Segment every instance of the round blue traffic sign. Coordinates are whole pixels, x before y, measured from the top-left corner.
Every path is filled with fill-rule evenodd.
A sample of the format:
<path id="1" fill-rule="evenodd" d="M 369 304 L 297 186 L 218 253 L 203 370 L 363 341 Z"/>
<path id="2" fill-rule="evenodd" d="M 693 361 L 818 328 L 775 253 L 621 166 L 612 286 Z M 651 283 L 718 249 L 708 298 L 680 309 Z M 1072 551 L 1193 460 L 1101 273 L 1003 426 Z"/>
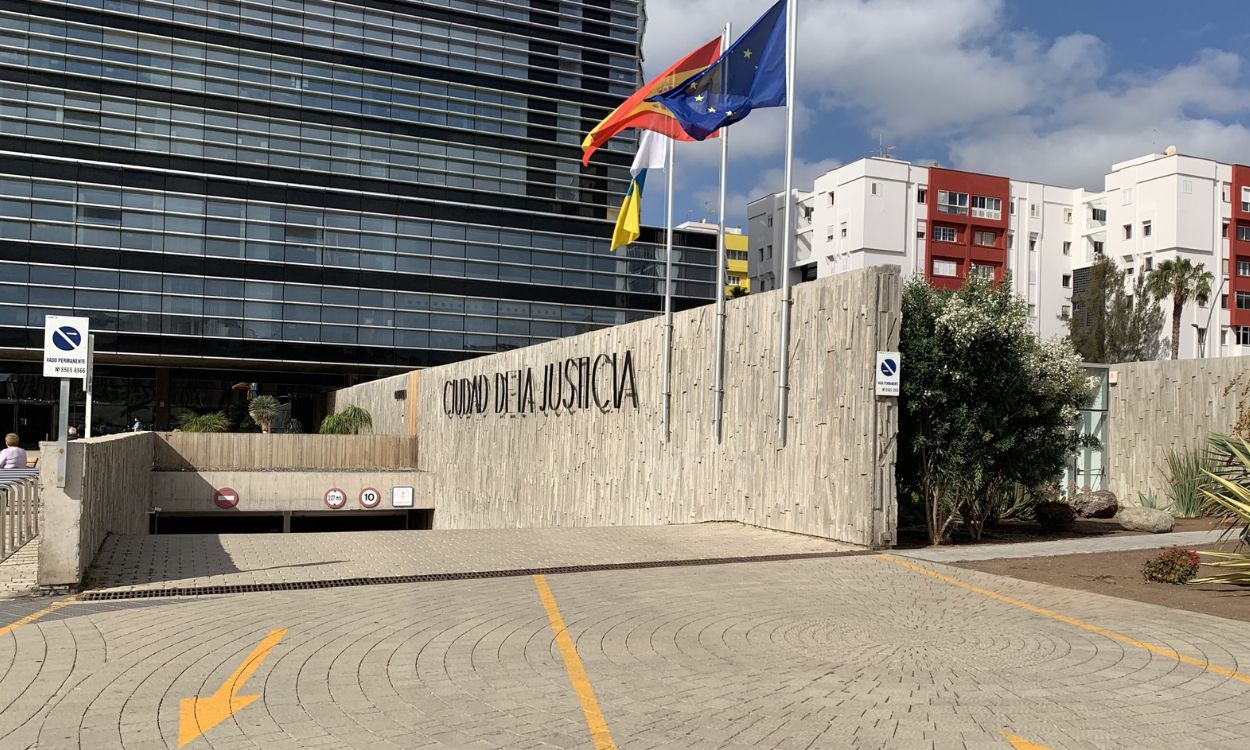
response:
<path id="1" fill-rule="evenodd" d="M 883 360 L 880 368 L 883 375 L 887 377 L 892 377 L 897 373 L 898 369 L 897 362 L 888 358 Z"/>
<path id="2" fill-rule="evenodd" d="M 52 336 L 53 344 L 59 349 L 67 352 L 72 351 L 80 346 L 82 342 L 82 335 L 78 330 L 70 326 L 63 326 L 55 331 Z"/>

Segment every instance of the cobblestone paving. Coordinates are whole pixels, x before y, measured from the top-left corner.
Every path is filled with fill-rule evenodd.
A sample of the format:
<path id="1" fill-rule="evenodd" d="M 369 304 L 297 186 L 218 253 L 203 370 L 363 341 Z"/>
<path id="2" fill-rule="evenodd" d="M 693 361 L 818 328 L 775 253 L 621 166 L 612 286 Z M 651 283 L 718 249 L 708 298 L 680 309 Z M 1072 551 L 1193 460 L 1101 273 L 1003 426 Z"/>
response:
<path id="1" fill-rule="evenodd" d="M 1250 742 L 1250 684 L 960 588 L 875 556 L 559 575 L 546 577 L 579 653 L 608 726 L 620 748 L 861 748 L 1010 750 L 1004 729 L 1048 748 L 1244 750 Z M 193 742 L 187 748 L 589 748 L 593 745 L 532 578 L 512 578 L 130 602 L 72 604 L 0 638 L 0 748 L 161 748 L 177 746 L 180 700 L 213 693 L 273 628 L 290 629 L 239 693 L 263 696 Z M 936 565 L 943 574 L 1243 674 L 1250 672 L 1250 646 L 1242 623 Z"/>
<path id="2" fill-rule="evenodd" d="M 35 537 L 7 558 L 0 562 L 0 600 L 29 594 L 37 588 L 37 569 L 39 538 Z"/>
<path id="3" fill-rule="evenodd" d="M 652 527 L 575 528 L 299 534 L 109 536 L 95 564 L 93 588 L 127 590 L 312 581 L 441 573 L 455 573 L 715 558 L 850 552 L 862 549 L 821 539 L 764 530 L 726 522 Z"/>

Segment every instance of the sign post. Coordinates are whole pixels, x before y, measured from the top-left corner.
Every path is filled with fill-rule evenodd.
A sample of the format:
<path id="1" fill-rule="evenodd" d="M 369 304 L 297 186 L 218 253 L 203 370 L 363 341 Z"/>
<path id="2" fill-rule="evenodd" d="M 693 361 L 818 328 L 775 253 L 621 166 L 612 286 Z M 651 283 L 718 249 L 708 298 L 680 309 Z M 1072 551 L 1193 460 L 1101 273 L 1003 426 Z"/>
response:
<path id="1" fill-rule="evenodd" d="M 90 358 L 89 318 L 49 315 L 45 317 L 44 364 L 43 373 L 45 377 L 57 377 L 61 379 L 58 427 L 58 440 L 60 445 L 56 478 L 58 487 L 64 487 L 68 440 L 70 389 L 70 378 L 87 379 Z"/>
<path id="2" fill-rule="evenodd" d="M 85 402 L 84 426 L 83 437 L 90 438 L 92 431 L 93 389 L 94 334 L 89 334 L 87 338 L 88 342 L 86 372 L 84 380 Z"/>

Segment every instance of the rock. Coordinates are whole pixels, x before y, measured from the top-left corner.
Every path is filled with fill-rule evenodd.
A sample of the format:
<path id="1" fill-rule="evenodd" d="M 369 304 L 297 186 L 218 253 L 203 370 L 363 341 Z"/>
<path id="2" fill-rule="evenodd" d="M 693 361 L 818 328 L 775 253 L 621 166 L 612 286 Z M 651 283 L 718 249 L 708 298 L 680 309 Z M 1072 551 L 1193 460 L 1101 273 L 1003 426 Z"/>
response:
<path id="1" fill-rule="evenodd" d="M 1137 507 L 1121 509 L 1116 517 L 1121 527 L 1127 530 L 1160 533 L 1171 532 L 1175 526 L 1175 520 L 1171 514 L 1161 510 Z"/>
<path id="2" fill-rule="evenodd" d="M 1116 496 L 1111 491 L 1097 491 L 1077 494 L 1072 502 L 1073 507 L 1079 517 L 1086 518 L 1108 519 L 1114 517 L 1119 509 L 1119 505 Z"/>

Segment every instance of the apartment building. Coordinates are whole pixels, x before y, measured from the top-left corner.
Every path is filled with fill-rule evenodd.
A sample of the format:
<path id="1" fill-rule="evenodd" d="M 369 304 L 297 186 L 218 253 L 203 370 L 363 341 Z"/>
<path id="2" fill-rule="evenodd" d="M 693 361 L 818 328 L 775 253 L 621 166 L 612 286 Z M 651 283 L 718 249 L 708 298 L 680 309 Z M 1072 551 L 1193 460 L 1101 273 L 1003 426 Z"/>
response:
<path id="1" fill-rule="evenodd" d="M 796 251 L 790 269 L 792 283 L 886 262 L 901 266 L 906 277 L 922 277 L 937 288 L 953 289 L 973 274 L 1011 282 L 1015 291 L 1028 300 L 1032 323 L 1039 336 L 1065 334 L 1074 292 L 1097 257 L 1106 252 L 1134 278 L 1170 257 L 1186 257 L 1215 274 L 1212 298 L 1206 306 L 1192 303 L 1185 308 L 1180 345 L 1181 357 L 1232 356 L 1250 352 L 1250 169 L 1182 155 L 1172 149 L 1111 166 L 1101 193 L 870 156 L 817 177 L 812 193 L 795 192 Z M 783 195 L 775 193 L 748 205 L 753 279 L 760 288 L 774 288 L 780 280 Z"/>
<path id="2" fill-rule="evenodd" d="M 749 238 L 741 232 L 741 227 L 726 227 L 726 266 L 724 270 L 725 292 L 728 296 L 751 292 L 750 270 Z M 699 221 L 686 221 L 674 228 L 687 233 L 716 234 L 719 226 L 704 219 Z M 734 292 L 736 287 L 741 292 Z"/>

